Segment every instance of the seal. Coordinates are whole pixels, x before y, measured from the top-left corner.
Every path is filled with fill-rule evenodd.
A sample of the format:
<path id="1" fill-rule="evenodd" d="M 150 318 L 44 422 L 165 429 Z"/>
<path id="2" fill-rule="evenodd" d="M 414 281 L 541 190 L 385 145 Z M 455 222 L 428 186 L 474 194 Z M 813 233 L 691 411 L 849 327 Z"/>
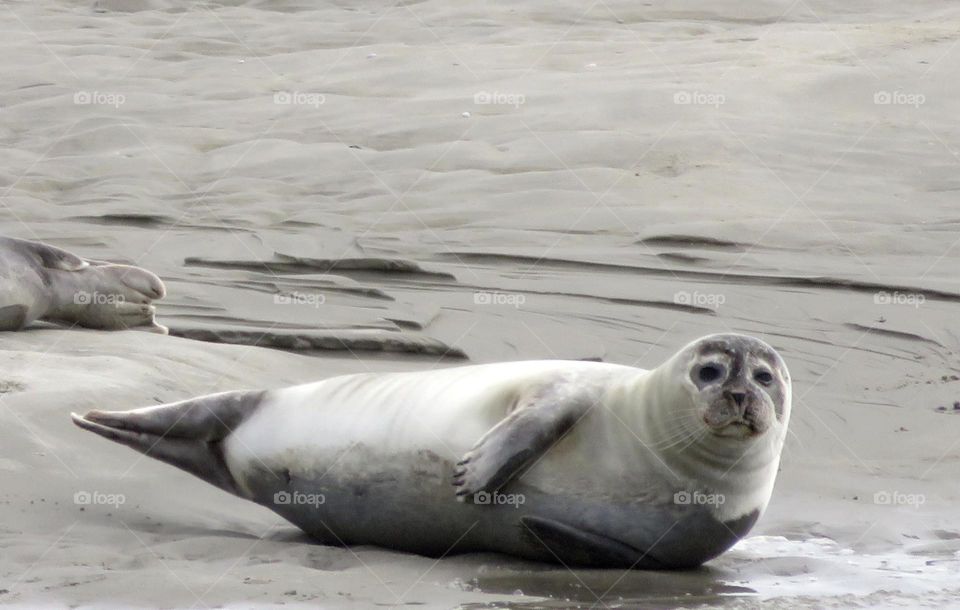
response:
<path id="1" fill-rule="evenodd" d="M 310 384 L 268 391 L 234 391 L 124 412 L 93 411 L 72 417 L 77 425 L 191 473 L 231 493 L 269 507 L 324 544 L 370 544 L 437 557 L 459 552 L 492 551 L 529 559 L 581 566 L 654 569 L 695 567 L 721 554 L 747 533 L 765 509 L 772 492 L 790 414 L 791 384 L 785 363 L 773 348 L 757 339 L 734 333 L 699 338 L 654 370 L 588 361 L 531 361 L 477 365 L 419 372 L 338 376 Z"/>
<path id="2" fill-rule="evenodd" d="M 167 329 L 155 322 L 152 301 L 164 297 L 165 287 L 157 275 L 138 267 L 83 259 L 69 252 L 43 243 L 4 237 L 0 237 L 0 330 L 19 330 L 35 320 L 44 320 L 99 329 L 122 329 L 133 328 L 166 334 Z"/>

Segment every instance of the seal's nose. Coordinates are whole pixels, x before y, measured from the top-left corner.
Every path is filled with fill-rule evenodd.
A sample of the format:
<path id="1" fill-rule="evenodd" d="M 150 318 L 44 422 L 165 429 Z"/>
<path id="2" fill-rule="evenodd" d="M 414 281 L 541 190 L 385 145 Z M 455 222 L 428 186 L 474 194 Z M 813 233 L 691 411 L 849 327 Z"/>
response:
<path id="1" fill-rule="evenodd" d="M 735 405 L 738 409 L 742 410 L 747 398 L 747 392 L 737 390 L 733 391 L 727 389 L 724 393 L 724 397 Z"/>

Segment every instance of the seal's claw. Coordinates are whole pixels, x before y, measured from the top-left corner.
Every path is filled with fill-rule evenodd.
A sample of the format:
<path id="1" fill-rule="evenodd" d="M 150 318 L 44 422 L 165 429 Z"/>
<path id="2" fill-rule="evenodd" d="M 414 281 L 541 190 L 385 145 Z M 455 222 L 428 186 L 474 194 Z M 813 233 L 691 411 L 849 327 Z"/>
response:
<path id="1" fill-rule="evenodd" d="M 476 447 L 466 454 L 454 470 L 454 486 L 458 488 L 457 496 L 470 496 L 482 491 L 489 491 L 488 487 L 493 483 L 497 468 L 496 461 L 485 457 L 489 454 L 482 449 L 483 441 L 481 440 Z"/>

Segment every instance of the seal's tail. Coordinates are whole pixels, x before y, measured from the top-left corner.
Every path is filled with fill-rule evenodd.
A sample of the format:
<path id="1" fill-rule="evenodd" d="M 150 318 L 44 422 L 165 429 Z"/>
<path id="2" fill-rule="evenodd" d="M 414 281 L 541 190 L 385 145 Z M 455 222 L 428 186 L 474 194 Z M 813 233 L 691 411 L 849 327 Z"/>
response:
<path id="1" fill-rule="evenodd" d="M 82 416 L 72 413 L 73 422 L 80 427 L 132 448 L 144 454 L 182 469 L 231 493 L 241 495 L 224 459 L 221 442 L 256 410 L 263 398 L 265 391 L 234 391 L 200 397 L 170 404 L 119 412 L 91 411 Z"/>

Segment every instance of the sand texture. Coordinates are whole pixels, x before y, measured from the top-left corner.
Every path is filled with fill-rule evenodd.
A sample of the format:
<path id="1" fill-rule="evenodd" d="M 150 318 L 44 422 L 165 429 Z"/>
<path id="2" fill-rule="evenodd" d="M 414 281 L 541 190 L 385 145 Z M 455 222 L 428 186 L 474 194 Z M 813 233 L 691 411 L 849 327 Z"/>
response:
<path id="1" fill-rule="evenodd" d="M 4 3 L 0 47 L 0 234 L 44 241 L 94 259 L 142 265 L 162 277 L 169 291 L 156 313 L 172 335 L 37 328 L 0 337 L 0 603 L 24 607 L 549 607 L 960 607 L 960 416 L 959 402 L 960 124 L 960 8 L 944 2 L 673 2 L 523 3 L 254 1 L 178 3 L 167 0 L 42 0 Z M 371 548 L 343 549 L 315 545 L 273 513 L 71 426 L 70 411 L 134 408 L 227 389 L 278 387 L 354 371 L 404 370 L 534 358 L 588 358 L 652 368 L 696 336 L 725 330 L 753 334 L 776 346 L 791 367 L 795 394 L 791 430 L 772 503 L 750 538 L 700 571 L 672 574 L 571 571 L 488 555 L 430 559 Z"/>

